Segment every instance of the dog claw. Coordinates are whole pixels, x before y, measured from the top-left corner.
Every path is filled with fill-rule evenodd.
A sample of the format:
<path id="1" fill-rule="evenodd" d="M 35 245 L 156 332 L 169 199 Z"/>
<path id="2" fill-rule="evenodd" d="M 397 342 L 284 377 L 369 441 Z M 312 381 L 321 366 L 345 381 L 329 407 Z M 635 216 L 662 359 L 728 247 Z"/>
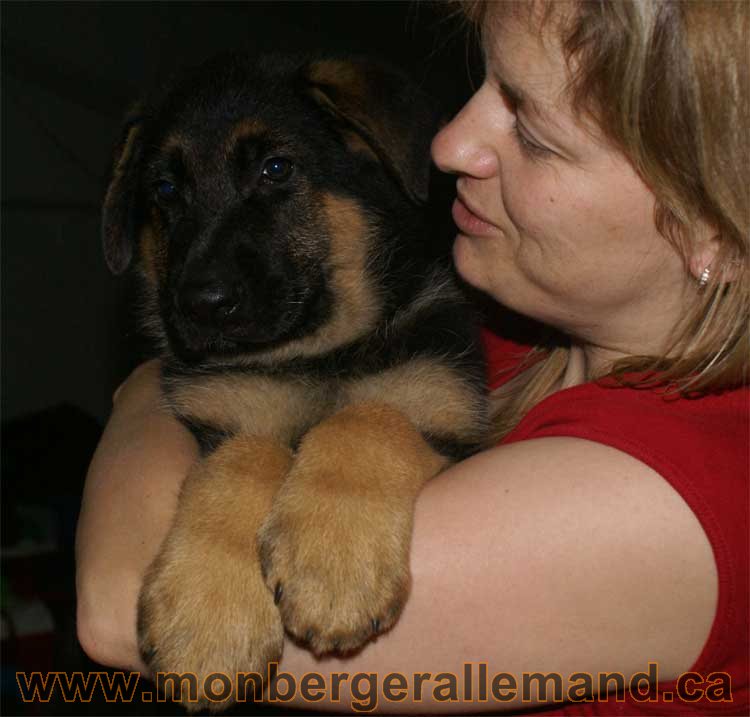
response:
<path id="1" fill-rule="evenodd" d="M 279 604 L 283 596 L 283 588 L 281 583 L 277 583 L 274 592 L 274 602 L 277 606 Z"/>
<path id="2" fill-rule="evenodd" d="M 377 634 L 379 632 L 380 626 L 380 621 L 377 617 L 372 620 L 372 629 L 373 633 Z"/>
<path id="3" fill-rule="evenodd" d="M 147 646 L 149 647 L 142 647 L 140 651 L 141 657 L 146 664 L 150 664 L 155 656 L 157 651 L 155 647 Z"/>

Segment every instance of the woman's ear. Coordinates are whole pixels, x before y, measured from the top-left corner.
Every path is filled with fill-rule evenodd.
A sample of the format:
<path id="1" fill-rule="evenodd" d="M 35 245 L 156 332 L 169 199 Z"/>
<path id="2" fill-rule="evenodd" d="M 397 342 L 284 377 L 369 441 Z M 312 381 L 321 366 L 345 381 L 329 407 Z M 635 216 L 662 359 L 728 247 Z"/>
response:
<path id="1" fill-rule="evenodd" d="M 688 267 L 691 275 L 702 289 L 710 282 L 718 282 L 725 283 L 738 279 L 741 264 L 734 258 L 723 244 L 723 240 L 716 227 L 703 223 L 701 229 L 694 242 L 688 262 Z"/>

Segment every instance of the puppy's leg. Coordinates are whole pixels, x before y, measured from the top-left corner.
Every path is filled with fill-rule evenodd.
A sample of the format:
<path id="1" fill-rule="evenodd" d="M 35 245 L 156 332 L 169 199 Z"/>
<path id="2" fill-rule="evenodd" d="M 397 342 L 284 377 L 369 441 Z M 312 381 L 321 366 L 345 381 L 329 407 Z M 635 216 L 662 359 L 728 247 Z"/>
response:
<path id="1" fill-rule="evenodd" d="M 350 651 L 393 624 L 407 598 L 410 583 L 409 558 L 414 502 L 423 484 L 448 462 L 431 448 L 401 411 L 378 401 L 348 406 L 311 430 L 302 441 L 292 467 L 259 534 L 261 560 L 268 587 L 276 596 L 286 629 L 317 652 Z"/>
<path id="2" fill-rule="evenodd" d="M 272 439 L 245 436 L 229 439 L 212 454 L 197 464 L 187 478 L 180 495 L 175 521 L 156 559 L 146 574 L 140 598 L 138 621 L 140 650 L 153 671 L 189 672 L 196 676 L 198 688 L 197 701 L 191 701 L 185 690 L 181 701 L 190 709 L 204 708 L 224 709 L 232 702 L 211 703 L 203 691 L 203 679 L 211 672 L 222 672 L 234 681 L 237 671 L 258 672 L 265 676 L 268 661 L 278 661 L 282 650 L 283 630 L 278 610 L 263 581 L 257 555 L 256 532 L 291 464 L 290 451 Z"/>

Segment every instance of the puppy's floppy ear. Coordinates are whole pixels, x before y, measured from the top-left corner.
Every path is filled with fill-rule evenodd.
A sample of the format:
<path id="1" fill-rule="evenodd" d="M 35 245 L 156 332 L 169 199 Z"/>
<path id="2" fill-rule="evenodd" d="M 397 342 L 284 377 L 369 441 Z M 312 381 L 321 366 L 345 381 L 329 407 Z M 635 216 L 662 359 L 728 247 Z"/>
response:
<path id="1" fill-rule="evenodd" d="M 367 143 L 413 201 L 420 203 L 427 201 L 430 169 L 430 143 L 438 128 L 438 116 L 427 96 L 401 73 L 391 67 L 368 60 L 356 59 L 326 59 L 311 62 L 306 69 L 312 95 L 317 102 L 356 131 Z"/>
<path id="2" fill-rule="evenodd" d="M 115 150 L 110 181 L 103 204 L 101 229 L 104 255 L 107 265 L 114 274 L 119 274 L 125 271 L 131 262 L 135 243 L 135 208 L 143 146 L 143 130 L 144 118 L 141 105 L 137 104 L 126 116 L 120 140 Z"/>

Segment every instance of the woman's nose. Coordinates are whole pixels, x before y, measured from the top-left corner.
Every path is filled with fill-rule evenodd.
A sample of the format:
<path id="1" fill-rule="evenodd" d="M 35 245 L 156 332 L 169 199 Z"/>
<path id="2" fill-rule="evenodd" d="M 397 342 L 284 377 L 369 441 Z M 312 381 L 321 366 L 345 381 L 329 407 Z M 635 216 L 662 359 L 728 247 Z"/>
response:
<path id="1" fill-rule="evenodd" d="M 498 154 L 492 143 L 492 133 L 487 126 L 489 118 L 482 113 L 481 89 L 443 129 L 433 139 L 431 150 L 434 162 L 441 171 L 454 174 L 468 175 L 477 178 L 489 178 L 498 171 Z"/>

